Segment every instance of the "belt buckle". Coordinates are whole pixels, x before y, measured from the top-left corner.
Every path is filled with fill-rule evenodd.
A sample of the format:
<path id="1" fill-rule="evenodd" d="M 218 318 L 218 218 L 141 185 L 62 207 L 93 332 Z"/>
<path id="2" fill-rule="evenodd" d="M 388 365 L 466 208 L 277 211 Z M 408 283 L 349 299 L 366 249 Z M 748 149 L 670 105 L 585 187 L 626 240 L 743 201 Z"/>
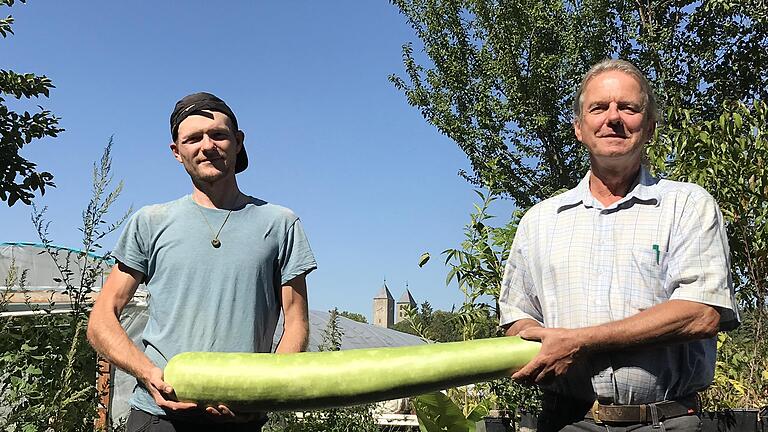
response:
<path id="1" fill-rule="evenodd" d="M 590 411 L 591 411 L 593 421 L 597 424 L 600 425 L 604 423 L 599 419 L 600 406 L 599 401 L 595 400 L 592 406 Z"/>

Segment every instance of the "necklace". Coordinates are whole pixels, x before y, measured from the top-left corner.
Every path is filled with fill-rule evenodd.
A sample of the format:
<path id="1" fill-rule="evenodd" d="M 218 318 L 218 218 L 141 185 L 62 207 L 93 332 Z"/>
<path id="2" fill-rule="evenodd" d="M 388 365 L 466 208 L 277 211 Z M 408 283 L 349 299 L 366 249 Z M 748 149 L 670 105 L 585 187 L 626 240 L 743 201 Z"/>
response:
<path id="1" fill-rule="evenodd" d="M 221 242 L 218 238 L 221 232 L 233 210 L 234 209 L 229 210 L 222 224 L 216 233 L 214 235 L 214 231 L 207 218 L 203 212 L 196 203 L 196 207 L 200 213 L 214 238 L 210 241 L 212 246 L 217 249 L 221 247 Z M 239 202 L 239 196 L 238 199 Z"/>

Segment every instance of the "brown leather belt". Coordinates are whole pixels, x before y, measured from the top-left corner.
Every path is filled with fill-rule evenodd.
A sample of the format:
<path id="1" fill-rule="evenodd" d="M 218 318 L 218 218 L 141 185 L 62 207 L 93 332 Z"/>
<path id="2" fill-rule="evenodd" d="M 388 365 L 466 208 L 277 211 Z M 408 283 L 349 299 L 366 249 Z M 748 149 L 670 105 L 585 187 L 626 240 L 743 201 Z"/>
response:
<path id="1" fill-rule="evenodd" d="M 625 405 L 601 404 L 595 401 L 590 411 L 585 414 L 585 418 L 594 420 L 596 424 L 609 423 L 656 423 L 663 420 L 692 414 L 696 413 L 698 404 L 697 396 L 694 395 L 674 401 L 663 401 L 649 404 L 631 405 Z"/>

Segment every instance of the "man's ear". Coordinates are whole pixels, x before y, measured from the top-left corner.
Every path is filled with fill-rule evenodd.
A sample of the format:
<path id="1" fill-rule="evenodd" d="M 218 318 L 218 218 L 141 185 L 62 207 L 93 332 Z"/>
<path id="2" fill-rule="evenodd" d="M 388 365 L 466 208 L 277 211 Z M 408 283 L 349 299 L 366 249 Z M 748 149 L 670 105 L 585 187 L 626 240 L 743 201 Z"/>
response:
<path id="1" fill-rule="evenodd" d="M 577 118 L 573 120 L 573 122 L 574 134 L 579 142 L 583 142 L 582 139 L 582 133 L 580 127 L 580 122 L 578 118 Z"/>
<path id="2" fill-rule="evenodd" d="M 174 157 L 179 163 L 183 163 L 178 151 L 178 147 L 176 143 L 174 142 L 173 141 L 170 145 L 170 148 L 172 152 Z"/>
<path id="3" fill-rule="evenodd" d="M 657 126 L 655 121 L 651 121 L 647 127 L 646 130 L 647 135 L 646 136 L 646 142 L 650 142 L 653 137 L 656 127 Z"/>
<path id="4" fill-rule="evenodd" d="M 240 130 L 238 130 L 236 134 L 236 137 L 238 145 L 238 154 L 242 148 L 243 148 L 245 135 L 243 134 L 245 133 Z"/>

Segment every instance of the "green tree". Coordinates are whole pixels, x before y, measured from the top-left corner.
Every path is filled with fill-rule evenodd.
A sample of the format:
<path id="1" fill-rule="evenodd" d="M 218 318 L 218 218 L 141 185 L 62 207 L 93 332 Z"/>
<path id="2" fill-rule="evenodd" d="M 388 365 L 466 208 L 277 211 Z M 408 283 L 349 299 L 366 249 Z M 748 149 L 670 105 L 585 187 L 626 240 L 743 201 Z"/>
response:
<path id="1" fill-rule="evenodd" d="M 0 143 L 0 200 L 6 201 L 10 207 L 19 200 L 29 206 L 36 190 L 43 194 L 46 186 L 54 186 L 52 173 L 37 170 L 37 165 L 19 154 L 24 145 L 29 144 L 34 140 L 46 137 L 55 137 L 64 130 L 58 127 L 59 118 L 55 117 L 51 112 L 42 108 L 35 113 L 13 111 L 6 105 L 6 98 L 11 97 L 16 99 L 46 97 L 54 86 L 49 78 L 28 73 L 19 74 L 13 71 L 0 69 Z M 0 20 L 0 35 L 4 38 L 13 33 L 12 26 L 15 19 L 11 16 Z M 0 0 L 0 7 L 11 7 L 16 0 Z M 25 4 L 25 0 L 19 1 Z"/>
<path id="2" fill-rule="evenodd" d="M 726 222 L 731 256 L 733 279 L 744 320 L 743 328 L 730 337 L 721 339 L 715 386 L 710 390 L 715 396 L 705 400 L 714 404 L 738 404 L 760 407 L 768 403 L 768 342 L 766 338 L 768 317 L 768 179 L 768 103 L 758 100 L 748 105 L 740 102 L 725 103 L 718 112 L 711 113 L 671 106 L 667 112 L 668 123 L 659 129 L 657 139 L 648 149 L 649 159 L 665 177 L 697 183 L 709 191 L 718 202 Z M 729 394 L 740 399 L 724 398 Z"/>
<path id="3" fill-rule="evenodd" d="M 669 100 L 709 113 L 717 111 L 724 101 L 748 101 L 757 96 L 764 100 L 768 94 L 768 17 L 763 0 L 676 0 L 665 2 L 629 2 L 614 0 L 584 0 L 576 2 L 561 0 L 391 0 L 405 16 L 422 45 L 427 59 L 420 62 L 411 42 L 403 45 L 404 77 L 394 75 L 389 78 L 406 96 L 409 104 L 419 109 L 426 120 L 458 144 L 468 157 L 472 170 L 461 174 L 471 182 L 514 199 L 523 209 L 563 188 L 573 187 L 586 170 L 585 153 L 573 136 L 571 108 L 573 95 L 585 70 L 605 57 L 621 57 L 633 62 L 650 76 L 662 101 Z"/>
<path id="4" fill-rule="evenodd" d="M 396 323 L 392 327 L 392 329 L 400 332 L 409 334 L 421 337 L 413 327 L 410 321 L 406 320 L 402 320 Z"/>
<path id="5" fill-rule="evenodd" d="M 339 315 L 357 322 L 364 323 L 368 323 L 368 322 L 365 316 L 361 314 L 353 312 L 346 311 L 342 311 L 338 313 Z"/>

